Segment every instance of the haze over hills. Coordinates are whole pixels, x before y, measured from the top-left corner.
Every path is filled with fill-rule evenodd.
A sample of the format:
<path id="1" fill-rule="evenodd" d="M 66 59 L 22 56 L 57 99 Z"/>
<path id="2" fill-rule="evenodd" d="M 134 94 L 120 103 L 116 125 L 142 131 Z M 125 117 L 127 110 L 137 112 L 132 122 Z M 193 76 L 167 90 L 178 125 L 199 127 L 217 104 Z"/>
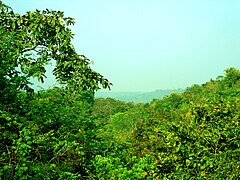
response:
<path id="1" fill-rule="evenodd" d="M 124 92 L 104 91 L 100 91 L 96 92 L 95 97 L 98 98 L 111 98 L 124 101 L 127 102 L 132 102 L 136 103 L 140 102 L 145 103 L 151 102 L 154 99 L 161 99 L 166 96 L 171 94 L 172 93 L 177 92 L 175 93 L 180 93 L 184 91 L 184 89 L 168 89 L 166 90 L 157 90 L 150 92 Z"/>

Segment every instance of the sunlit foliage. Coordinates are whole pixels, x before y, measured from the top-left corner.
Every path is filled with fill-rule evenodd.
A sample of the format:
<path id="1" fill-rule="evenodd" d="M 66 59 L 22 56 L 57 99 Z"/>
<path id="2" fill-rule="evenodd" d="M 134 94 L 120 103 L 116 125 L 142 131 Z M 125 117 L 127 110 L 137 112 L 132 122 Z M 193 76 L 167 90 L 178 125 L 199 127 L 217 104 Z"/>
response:
<path id="1" fill-rule="evenodd" d="M 90 62 L 85 56 L 77 54 L 71 42 L 72 33 L 68 26 L 74 23 L 73 19 L 65 17 L 62 12 L 49 10 L 30 12 L 24 15 L 15 14 L 12 10 L 0 1 L 0 119 L 0 179 L 126 179 L 240 179 L 240 127 L 240 71 L 233 67 L 225 70 L 225 75 L 201 85 L 194 85 L 188 88 L 182 93 L 174 93 L 162 99 L 156 99 L 146 104 L 140 104 L 127 103 L 109 98 L 105 99 L 94 99 L 94 91 L 101 87 L 108 88 L 111 84 L 108 80 L 90 68 Z M 52 60 L 56 61 L 56 67 L 53 72 L 63 86 L 35 92 L 30 87 L 30 77 L 37 77 L 40 81 L 44 80 L 46 65 Z"/>

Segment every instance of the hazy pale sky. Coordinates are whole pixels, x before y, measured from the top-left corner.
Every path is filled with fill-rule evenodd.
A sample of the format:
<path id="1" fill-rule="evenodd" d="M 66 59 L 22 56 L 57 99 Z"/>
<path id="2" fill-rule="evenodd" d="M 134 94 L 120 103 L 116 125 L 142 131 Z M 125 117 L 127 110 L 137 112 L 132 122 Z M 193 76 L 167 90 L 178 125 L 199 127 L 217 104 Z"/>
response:
<path id="1" fill-rule="evenodd" d="M 73 43 L 79 54 L 84 54 L 90 59 L 94 61 L 93 69 L 101 73 L 113 83 L 112 91 L 151 91 L 159 89 L 185 88 L 194 84 L 201 84 L 213 78 L 214 79 L 219 75 L 223 75 L 225 68 L 232 67 L 240 68 L 240 0 L 3 0 L 4 3 L 11 6 L 16 13 L 24 14 L 27 11 L 31 11 L 37 9 L 48 9 L 64 11 L 66 16 L 70 16 L 75 18 L 76 24 L 72 29 L 75 34 Z M 52 82 L 49 79 L 47 83 Z"/>

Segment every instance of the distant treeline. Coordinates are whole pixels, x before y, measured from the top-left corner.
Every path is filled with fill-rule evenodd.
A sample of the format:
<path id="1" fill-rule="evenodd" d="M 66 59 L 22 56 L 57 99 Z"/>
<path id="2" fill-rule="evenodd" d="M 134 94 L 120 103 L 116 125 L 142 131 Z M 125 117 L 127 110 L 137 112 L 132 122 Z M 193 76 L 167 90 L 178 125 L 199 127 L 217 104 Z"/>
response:
<path id="1" fill-rule="evenodd" d="M 117 92 L 107 91 L 109 92 L 98 91 L 95 95 L 95 97 L 100 98 L 112 98 L 123 101 L 128 102 L 141 103 L 139 102 L 146 103 L 150 102 L 154 99 L 161 99 L 166 96 L 171 94 L 172 93 L 180 93 L 184 91 L 184 89 L 168 89 L 166 90 L 158 90 L 150 92 Z"/>

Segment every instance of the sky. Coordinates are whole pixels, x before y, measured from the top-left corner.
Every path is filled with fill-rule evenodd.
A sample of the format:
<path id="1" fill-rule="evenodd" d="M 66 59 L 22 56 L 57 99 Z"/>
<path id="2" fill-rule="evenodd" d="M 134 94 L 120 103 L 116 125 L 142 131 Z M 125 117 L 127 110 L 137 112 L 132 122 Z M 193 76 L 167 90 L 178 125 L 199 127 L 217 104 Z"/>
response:
<path id="1" fill-rule="evenodd" d="M 92 68 L 106 77 L 109 81 L 113 83 L 112 91 L 153 91 L 157 89 L 170 89 L 185 88 L 195 84 L 201 84 L 224 74 L 225 69 L 231 67 L 240 68 L 240 0 L 50 0 L 3 0 L 4 3 L 12 7 L 15 13 L 23 14 L 27 11 L 48 9 L 64 11 L 65 15 L 75 18 L 76 24 L 71 28 L 75 34 L 73 42 L 78 53 L 86 56 L 94 62 Z M 49 75 L 45 86 L 51 86 L 53 82 L 53 77 Z"/>

